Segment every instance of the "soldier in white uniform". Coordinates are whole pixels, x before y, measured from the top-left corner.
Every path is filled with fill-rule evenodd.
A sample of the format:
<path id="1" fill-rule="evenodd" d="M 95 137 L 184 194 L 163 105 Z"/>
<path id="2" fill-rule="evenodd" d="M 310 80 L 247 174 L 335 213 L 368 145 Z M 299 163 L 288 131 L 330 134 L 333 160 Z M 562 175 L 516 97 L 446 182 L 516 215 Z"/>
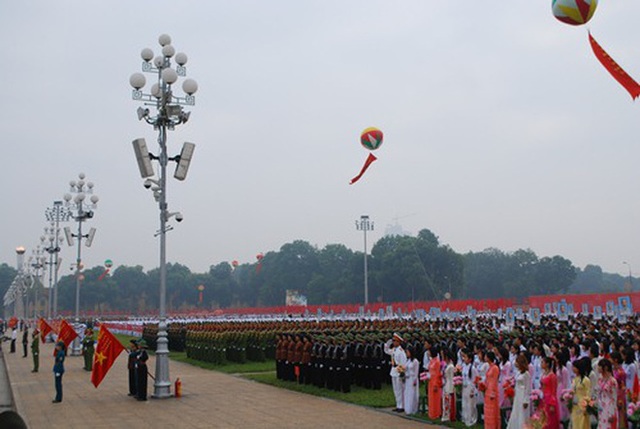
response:
<path id="1" fill-rule="evenodd" d="M 392 385 L 396 402 L 396 408 L 392 411 L 397 412 L 404 412 L 404 389 L 405 375 L 403 369 L 406 369 L 407 359 L 405 352 L 401 345 L 403 342 L 403 338 L 398 333 L 394 333 L 392 340 L 387 341 L 384 346 L 385 353 L 391 356 L 391 367 L 390 374 L 392 381 Z M 398 367 L 401 367 L 399 372 Z"/>

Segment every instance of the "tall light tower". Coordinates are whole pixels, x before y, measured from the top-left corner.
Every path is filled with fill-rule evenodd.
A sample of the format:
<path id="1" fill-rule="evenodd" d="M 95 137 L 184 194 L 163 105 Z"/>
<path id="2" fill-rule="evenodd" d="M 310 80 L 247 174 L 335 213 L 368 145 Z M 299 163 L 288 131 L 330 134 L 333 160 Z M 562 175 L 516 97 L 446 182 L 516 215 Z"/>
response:
<path id="1" fill-rule="evenodd" d="M 90 247 L 94 238 L 95 232 L 95 228 L 91 228 L 88 234 L 82 234 L 82 224 L 93 217 L 99 199 L 97 195 L 92 195 L 89 199 L 90 203 L 86 202 L 87 194 L 93 194 L 94 183 L 90 182 L 85 182 L 85 173 L 80 173 L 77 180 L 70 181 L 70 193 L 64 195 L 65 204 L 69 209 L 73 218 L 78 224 L 77 234 L 71 233 L 71 229 L 66 226 L 64 230 L 67 241 L 70 246 L 74 245 L 74 238 L 78 239 L 77 245 L 76 272 L 75 316 L 76 331 L 79 330 L 80 289 L 83 278 L 81 271 L 83 267 L 81 256 L 81 249 L 82 239 L 85 238 L 85 246 Z M 79 337 L 75 337 L 71 351 L 71 355 L 76 356 L 81 354 L 80 340 Z M 71 193 L 76 194 L 73 197 Z"/>
<path id="2" fill-rule="evenodd" d="M 49 243 L 45 250 L 49 255 L 49 303 L 47 313 L 48 318 L 57 316 L 57 295 L 58 273 L 61 262 L 61 258 L 59 258 L 60 246 L 62 239 L 60 236 L 60 222 L 67 222 L 71 216 L 70 210 L 63 206 L 63 201 L 54 201 L 53 206 L 46 209 L 45 214 L 46 219 L 50 222 L 50 227 L 45 229 L 45 238 Z M 52 273 L 53 275 L 53 284 L 52 281 Z"/>
<path id="3" fill-rule="evenodd" d="M 29 267 L 33 270 L 30 274 L 35 274 L 35 279 L 31 278 L 31 288 L 33 289 L 34 297 L 33 319 L 37 321 L 39 316 L 39 304 L 38 289 L 40 285 L 44 286 L 43 277 L 44 279 L 44 270 L 42 270 L 45 265 L 46 259 L 43 254 L 44 249 L 39 245 L 34 249 L 32 249 L 32 254 L 29 258 Z M 41 235 L 41 242 L 44 242 L 45 237 Z"/>
<path id="4" fill-rule="evenodd" d="M 359 221 L 357 219 L 355 222 L 357 230 L 363 231 L 364 237 L 364 304 L 368 305 L 369 302 L 368 297 L 368 284 L 367 245 L 367 231 L 374 231 L 374 222 L 369 220 L 369 215 L 362 215 Z"/>
<path id="5" fill-rule="evenodd" d="M 629 271 L 628 284 L 628 288 L 625 288 L 625 292 L 631 292 L 633 288 L 632 281 L 632 273 L 630 264 L 626 261 L 623 261 L 623 264 L 627 265 Z"/>
<path id="6" fill-rule="evenodd" d="M 191 113 L 183 111 L 183 106 L 195 106 L 194 94 L 199 87 L 194 79 L 185 79 L 182 84 L 185 97 L 173 95 L 173 86 L 178 80 L 179 76 L 186 76 L 187 55 L 183 53 L 175 53 L 175 49 L 171 44 L 171 37 L 163 33 L 158 40 L 161 47 L 161 55 L 154 57 L 152 49 L 146 48 L 141 51 L 143 72 L 154 74 L 157 80 L 150 88 L 150 94 L 144 94 L 141 89 L 146 85 L 146 77 L 141 73 L 134 73 L 129 80 L 133 89 L 132 98 L 154 108 L 155 112 L 151 113 L 149 108 L 138 107 L 137 112 L 138 119 L 146 122 L 158 131 L 159 156 L 149 153 L 145 140 L 141 138 L 132 141 L 141 176 L 145 180 L 144 187 L 152 191 L 160 211 L 160 227 L 156 234 L 160 236 L 160 262 L 159 317 L 156 357 L 156 367 L 153 398 L 167 398 L 171 396 L 170 389 L 167 328 L 166 319 L 166 232 L 172 229 L 166 222 L 173 216 L 178 223 L 184 219 L 181 213 L 168 211 L 166 168 L 169 160 L 178 163 L 173 177 L 179 180 L 185 180 L 195 147 L 194 143 L 184 143 L 180 154 L 170 158 L 167 152 L 167 130 L 172 130 L 178 125 L 186 123 Z M 158 160 L 160 167 L 159 178 L 151 179 L 156 174 L 150 160 Z M 176 63 L 173 69 L 172 58 Z"/>
<path id="7" fill-rule="evenodd" d="M 14 316 L 20 319 L 26 319 L 26 306 L 24 301 L 26 296 L 26 279 L 24 267 L 24 255 L 27 249 L 23 246 L 19 246 L 15 249 L 17 258 L 17 266 L 18 274 L 15 281 L 16 287 L 16 293 L 17 293 L 14 306 Z"/>

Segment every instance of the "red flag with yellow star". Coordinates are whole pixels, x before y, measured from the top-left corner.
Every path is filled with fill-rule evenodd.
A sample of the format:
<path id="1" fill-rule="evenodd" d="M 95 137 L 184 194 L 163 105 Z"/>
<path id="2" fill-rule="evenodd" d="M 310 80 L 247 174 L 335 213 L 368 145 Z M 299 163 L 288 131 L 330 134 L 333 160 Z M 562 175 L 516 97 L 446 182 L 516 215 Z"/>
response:
<path id="1" fill-rule="evenodd" d="M 73 328 L 66 320 L 62 320 L 59 326 L 59 332 L 57 342 L 62 341 L 65 345 L 65 349 L 67 349 L 71 343 L 78 335 Z M 55 357 L 56 350 L 55 352 L 55 348 L 53 354 Z"/>
<path id="2" fill-rule="evenodd" d="M 120 342 L 107 328 L 105 325 L 101 325 L 98 337 L 98 343 L 94 357 L 91 380 L 95 387 L 97 388 L 119 355 L 124 349 L 123 345 Z"/>
<path id="3" fill-rule="evenodd" d="M 47 322 L 44 318 L 40 318 L 39 321 L 39 329 L 42 343 L 44 343 L 46 337 L 49 333 L 53 331 L 53 329 Z"/>

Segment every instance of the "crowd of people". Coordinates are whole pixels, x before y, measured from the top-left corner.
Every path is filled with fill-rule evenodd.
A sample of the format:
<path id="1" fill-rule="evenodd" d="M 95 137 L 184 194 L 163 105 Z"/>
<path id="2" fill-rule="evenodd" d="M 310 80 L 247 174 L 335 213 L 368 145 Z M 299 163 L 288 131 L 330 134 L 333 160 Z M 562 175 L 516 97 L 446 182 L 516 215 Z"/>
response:
<path id="1" fill-rule="evenodd" d="M 406 317 L 383 319 L 320 320 L 297 318 L 263 321 L 192 322 L 183 324 L 187 354 L 196 359 L 207 359 L 217 362 L 274 358 L 279 379 L 348 393 L 353 385 L 378 390 L 385 382 L 393 386 L 396 412 L 410 414 L 418 413 L 420 397 L 424 397 L 426 411 L 432 420 L 451 421 L 460 420 L 468 427 L 480 422 L 486 428 L 521 428 L 531 424 L 553 429 L 570 422 L 573 429 L 589 428 L 593 422 L 600 428 L 630 427 L 640 415 L 638 371 L 640 364 L 640 332 L 635 315 L 624 319 L 605 316 L 596 320 L 594 316 L 577 313 L 564 322 L 552 315 L 544 315 L 534 324 L 526 315 L 510 323 L 494 314 L 444 319 Z M 254 353 L 258 348 L 265 353 Z"/>
<path id="2" fill-rule="evenodd" d="M 509 322 L 495 313 L 443 317 L 337 318 L 322 319 L 298 317 L 273 318 L 266 320 L 225 320 L 184 322 L 170 325 L 170 346 L 183 347 L 189 357 L 216 363 L 275 360 L 276 376 L 281 380 L 349 393 L 353 386 L 369 389 L 380 389 L 385 383 L 392 386 L 395 402 L 394 411 L 411 415 L 421 411 L 426 412 L 431 420 L 450 421 L 460 420 L 466 426 L 481 424 L 488 429 L 506 427 L 512 429 L 533 426 L 554 429 L 569 423 L 573 429 L 596 427 L 604 429 L 630 428 L 640 420 L 640 319 L 634 315 L 622 317 L 576 313 L 563 321 L 551 313 L 532 320 L 526 314 Z M 147 388 L 146 339 L 155 340 L 157 325 L 146 324 L 142 341 L 132 341 L 129 353 L 129 395 L 145 401 Z M 55 370 L 57 395 L 55 401 L 62 400 L 61 382 L 64 371 L 64 351 L 56 347 Z M 85 352 L 89 356 L 93 350 L 93 335 L 85 333 Z M 31 350 L 34 357 L 34 371 L 38 371 L 37 348 Z M 32 348 L 37 344 L 37 330 L 33 330 Z M 15 348 L 18 336 L 17 329 L 11 332 Z"/>

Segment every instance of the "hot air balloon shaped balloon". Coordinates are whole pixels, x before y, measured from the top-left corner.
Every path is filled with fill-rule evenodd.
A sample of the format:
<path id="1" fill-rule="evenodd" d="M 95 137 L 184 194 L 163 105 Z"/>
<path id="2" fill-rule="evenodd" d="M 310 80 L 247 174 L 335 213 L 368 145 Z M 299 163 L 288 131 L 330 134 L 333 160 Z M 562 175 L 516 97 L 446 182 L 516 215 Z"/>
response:
<path id="1" fill-rule="evenodd" d="M 262 260 L 264 257 L 263 253 L 259 253 L 256 255 L 257 263 L 256 270 L 256 274 L 260 273 L 262 266 Z"/>
<path id="2" fill-rule="evenodd" d="M 555 18 L 564 23 L 577 26 L 586 24 L 594 15 L 597 5 L 597 0 L 552 0 L 552 11 Z"/>
<path id="3" fill-rule="evenodd" d="M 199 292 L 198 299 L 198 303 L 201 305 L 203 301 L 203 291 L 205 290 L 205 286 L 204 285 L 200 285 L 196 287 Z"/>
<path id="4" fill-rule="evenodd" d="M 99 276 L 98 281 L 101 281 L 109 274 L 110 270 L 110 269 L 113 265 L 113 263 L 111 259 L 108 259 L 104 261 L 105 271 Z"/>
<path id="5" fill-rule="evenodd" d="M 371 151 L 377 150 L 382 144 L 383 140 L 383 135 L 382 131 L 374 127 L 370 127 L 362 131 L 360 138 L 360 142 L 362 146 Z M 371 153 L 370 153 L 365 162 L 361 170 L 358 175 L 351 179 L 350 184 L 354 184 L 361 178 L 372 163 L 378 159 Z"/>

